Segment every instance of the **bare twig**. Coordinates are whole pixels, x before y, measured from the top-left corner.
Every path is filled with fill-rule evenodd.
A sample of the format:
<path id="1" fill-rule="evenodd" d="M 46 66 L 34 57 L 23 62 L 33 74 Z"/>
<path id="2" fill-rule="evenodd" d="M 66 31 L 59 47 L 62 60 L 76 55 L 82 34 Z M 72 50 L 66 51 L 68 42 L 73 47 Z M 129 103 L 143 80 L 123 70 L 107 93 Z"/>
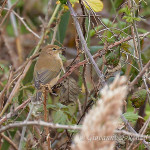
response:
<path id="1" fill-rule="evenodd" d="M 105 84 L 105 81 L 104 76 L 99 69 L 90 52 L 88 46 L 87 48 L 87 44 L 84 38 L 81 28 L 76 16 L 77 16 L 73 9 L 71 4 L 69 0 L 67 0 L 68 6 L 72 16 L 73 17 L 77 32 L 78 32 L 79 37 L 81 41 L 82 46 L 85 53 L 89 58 L 89 59 L 91 62 L 98 76 L 101 80 L 102 86 L 106 85 Z"/>
<path id="2" fill-rule="evenodd" d="M 57 4 L 55 9 L 52 15 L 50 20 L 49 21 L 45 31 L 43 32 L 39 41 L 35 49 L 33 54 L 34 54 L 39 51 L 39 49 L 44 40 L 45 36 L 48 34 L 49 30 L 50 27 L 53 22 L 58 11 L 61 5 L 62 4 Z"/>
<path id="3" fill-rule="evenodd" d="M 129 135 L 127 136 L 135 137 L 141 139 L 150 139 L 150 136 L 146 135 L 138 134 L 137 132 L 137 134 L 129 132 L 125 130 L 115 130 L 115 133 L 120 134 Z"/>
<path id="4" fill-rule="evenodd" d="M 130 83 L 130 87 L 132 88 L 144 74 L 146 71 L 146 69 L 148 69 L 150 65 L 150 60 L 145 66 L 139 73 L 134 80 Z"/>
<path id="5" fill-rule="evenodd" d="M 62 129 L 78 130 L 82 130 L 80 129 L 82 128 L 76 125 L 72 126 L 68 125 L 64 125 L 51 123 L 46 122 L 42 121 L 38 120 L 40 121 L 26 121 L 28 122 L 25 121 L 21 122 L 17 122 L 9 124 L 0 128 L 0 133 L 1 133 L 11 128 L 16 128 L 17 126 L 17 128 L 25 126 L 34 125 L 42 126 L 49 127 L 57 129 L 61 128 Z"/>
<path id="6" fill-rule="evenodd" d="M 82 116 L 83 112 L 82 114 L 81 103 L 79 99 L 77 99 L 78 107 L 80 116 Z"/>
<path id="7" fill-rule="evenodd" d="M 150 121 L 150 116 L 149 118 L 144 124 L 142 128 L 140 129 L 139 134 L 142 135 L 144 134 L 148 126 Z M 131 149 L 133 144 L 134 144 L 135 141 L 134 138 L 128 148 L 128 150 L 130 150 Z M 144 135 L 147 136 L 148 138 L 148 135 Z M 138 146 L 137 144 L 136 147 Z M 147 139 L 146 137 L 145 139 Z"/>
<path id="8" fill-rule="evenodd" d="M 24 137 L 26 130 L 27 126 L 24 126 L 22 130 L 21 138 L 20 141 L 18 150 L 21 150 L 22 148 L 22 143 L 24 139 Z M 26 123 L 30 118 L 34 107 L 34 103 L 32 103 L 30 110 L 27 117 L 25 121 Z"/>
<path id="9" fill-rule="evenodd" d="M 20 105 L 12 112 L 11 112 L 6 115 L 1 119 L 0 120 L 0 125 L 8 119 L 14 116 L 19 110 L 24 109 L 31 100 L 30 98 L 25 101 Z"/>
<path id="10" fill-rule="evenodd" d="M 17 0 L 11 7 L 3 19 L 0 24 L 0 29 L 2 25 L 11 12 L 11 10 L 13 10 L 19 1 L 20 0 Z"/>
<path id="11" fill-rule="evenodd" d="M 0 9 L 0 16 L 1 18 L 1 14 L 7 2 L 7 0 L 4 0 L 4 1 L 1 8 Z"/>
<path id="12" fill-rule="evenodd" d="M 9 91 L 10 81 L 12 80 L 13 72 L 11 67 L 10 66 L 10 70 L 7 84 L 5 86 L 1 92 L 0 95 L 0 111 L 2 111 L 3 104 L 4 100 L 4 95 L 7 90 L 7 92 L 6 96 L 9 96 L 7 95 Z"/>
<path id="13" fill-rule="evenodd" d="M 9 40 L 8 42 L 8 38 L 3 31 L 1 31 L 2 33 L 2 37 L 8 50 L 8 54 L 10 55 L 10 58 L 12 62 L 13 67 L 16 69 L 18 66 L 18 58 L 13 49 L 12 50 L 12 45 L 11 47 Z"/>
<path id="14" fill-rule="evenodd" d="M 7 8 L 5 8 L 3 9 L 9 11 L 9 10 L 20 20 L 27 30 L 31 33 L 36 37 L 40 39 L 40 36 L 33 31 L 26 23 L 24 20 L 24 18 L 23 18 L 17 14 L 14 10 L 11 10 Z M 0 8 L 1 8 L 1 7 L 0 6 Z"/>
<path id="15" fill-rule="evenodd" d="M 53 45 L 56 39 L 57 29 L 58 31 L 59 24 L 61 20 L 61 17 L 63 13 L 63 10 L 61 10 L 58 15 L 57 17 L 57 21 L 58 20 L 56 25 L 54 29 L 53 37 L 51 41 L 52 46 Z"/>
<path id="16" fill-rule="evenodd" d="M 16 37 L 18 37 L 19 33 L 18 35 L 18 32 L 17 26 L 16 19 L 13 13 L 11 11 L 10 16 L 10 18 L 14 31 Z M 8 8 L 11 10 L 12 5 L 10 0 L 8 0 Z"/>
<path id="17" fill-rule="evenodd" d="M 20 39 L 18 29 L 16 19 L 16 15 L 15 17 L 14 13 L 11 12 L 10 14 L 10 18 L 11 22 L 14 32 L 16 39 L 15 40 L 18 54 L 19 58 L 19 62 L 22 63 L 23 61 L 23 50 Z M 10 0 L 8 0 L 8 8 L 10 9 L 12 5 Z"/>
<path id="18" fill-rule="evenodd" d="M 47 92 L 45 87 L 44 92 L 44 99 L 43 103 L 44 111 L 44 121 L 47 122 L 48 122 L 48 116 L 47 103 Z M 48 150 L 51 150 L 51 144 L 50 133 L 49 135 L 50 132 L 48 127 L 45 127 L 45 134 L 47 138 L 46 137 L 47 140 Z"/>
<path id="19" fill-rule="evenodd" d="M 20 76 L 13 89 L 7 101 L 7 102 L 4 107 L 1 113 L 0 112 L 0 116 L 1 118 L 3 114 L 4 114 L 8 107 L 11 103 L 13 98 L 19 89 L 20 85 L 20 83 L 25 76 L 32 62 L 31 60 L 30 60 L 25 67 L 23 72 L 21 76 Z"/>
<path id="20" fill-rule="evenodd" d="M 129 131 L 135 134 L 137 134 L 137 133 L 131 126 L 123 115 L 121 115 L 121 119 L 122 119 L 124 123 L 127 127 Z M 144 140 L 142 141 L 144 145 L 145 145 L 148 150 L 150 150 L 150 148 L 148 142 L 147 142 Z"/>
<path id="21" fill-rule="evenodd" d="M 85 90 L 85 94 L 84 107 L 85 108 L 87 104 L 88 98 L 89 93 L 86 80 L 86 72 L 87 66 L 85 63 L 83 66 L 82 77 Z M 82 21 L 83 37 L 85 37 L 86 33 L 85 22 L 85 18 L 83 18 Z M 82 14 L 85 15 L 85 12 L 83 2 L 80 0 L 79 1 L 82 11 Z M 84 52 L 83 56 L 84 54 L 83 58 L 84 57 L 85 60 L 86 56 Z"/>
<path id="22" fill-rule="evenodd" d="M 8 137 L 4 134 L 2 132 L 0 135 L 1 135 L 3 139 L 4 139 L 16 150 L 18 150 L 18 148 L 16 144 Z"/>

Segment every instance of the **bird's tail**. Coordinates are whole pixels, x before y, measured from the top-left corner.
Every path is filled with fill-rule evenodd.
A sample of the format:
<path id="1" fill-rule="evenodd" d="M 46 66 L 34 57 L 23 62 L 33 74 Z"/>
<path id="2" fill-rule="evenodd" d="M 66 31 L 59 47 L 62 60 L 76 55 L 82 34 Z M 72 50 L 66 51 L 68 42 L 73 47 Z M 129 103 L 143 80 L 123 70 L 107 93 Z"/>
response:
<path id="1" fill-rule="evenodd" d="M 42 91 L 37 91 L 37 92 L 34 99 L 35 102 L 38 102 L 42 100 Z"/>

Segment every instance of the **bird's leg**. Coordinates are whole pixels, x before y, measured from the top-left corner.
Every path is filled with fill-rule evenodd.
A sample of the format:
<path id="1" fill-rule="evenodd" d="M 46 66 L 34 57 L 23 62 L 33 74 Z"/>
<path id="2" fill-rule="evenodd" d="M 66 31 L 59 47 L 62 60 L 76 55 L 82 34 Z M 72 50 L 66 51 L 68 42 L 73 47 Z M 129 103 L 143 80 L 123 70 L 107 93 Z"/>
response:
<path id="1" fill-rule="evenodd" d="M 43 103 L 44 109 L 44 121 L 46 122 L 50 121 L 48 119 L 48 114 L 49 116 L 48 111 L 46 106 L 47 102 L 47 92 L 46 88 L 47 88 L 45 85 L 44 89 L 44 93 L 43 91 L 44 95 L 44 99 Z M 47 139 L 46 137 L 48 145 L 50 145 L 50 139 L 49 128 L 47 127 L 45 127 L 45 133 L 47 137 Z M 48 149 L 50 149 L 49 147 Z"/>
<path id="2" fill-rule="evenodd" d="M 46 86 L 48 89 L 50 93 L 52 93 L 52 89 L 50 85 L 48 83 Z"/>
<path id="3" fill-rule="evenodd" d="M 48 84 L 47 83 L 47 87 L 50 93 L 55 96 L 59 96 L 55 93 L 54 93 L 50 85 Z"/>

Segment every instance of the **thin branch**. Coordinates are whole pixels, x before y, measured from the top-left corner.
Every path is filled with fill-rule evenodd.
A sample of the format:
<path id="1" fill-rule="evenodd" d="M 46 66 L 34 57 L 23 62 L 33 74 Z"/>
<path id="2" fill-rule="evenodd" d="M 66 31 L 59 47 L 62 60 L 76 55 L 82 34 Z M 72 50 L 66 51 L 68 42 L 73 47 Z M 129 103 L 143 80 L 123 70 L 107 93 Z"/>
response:
<path id="1" fill-rule="evenodd" d="M 0 16 L 1 18 L 1 14 L 7 2 L 7 0 L 4 0 L 3 5 L 2 3 L 2 7 L 0 7 Z"/>
<path id="2" fill-rule="evenodd" d="M 27 30 L 31 33 L 36 37 L 39 39 L 40 39 L 40 36 L 37 34 L 31 29 L 30 28 L 26 23 L 24 20 L 24 18 L 23 18 L 17 14 L 14 10 L 11 10 L 7 8 L 5 8 L 3 9 L 9 11 L 9 10 L 20 20 Z M 0 8 L 1 8 L 1 7 L 0 6 Z"/>
<path id="3" fill-rule="evenodd" d="M 69 0 L 67 0 L 68 6 L 74 21 L 76 28 L 77 31 L 80 39 L 81 41 L 82 46 L 85 53 L 89 58 L 89 59 L 91 62 L 98 76 L 101 80 L 102 86 L 106 85 L 105 84 L 105 81 L 104 76 L 100 70 L 99 69 L 90 52 L 88 46 L 87 48 L 87 44 L 84 38 L 80 25 L 77 19 L 77 16 L 73 9 L 71 4 Z"/>
<path id="4" fill-rule="evenodd" d="M 19 122 L 11 123 L 11 124 L 4 126 L 0 128 L 0 133 L 1 133 L 11 128 L 16 128 L 17 126 L 17 128 L 25 126 L 34 125 L 42 126 L 49 127 L 57 129 L 61 128 L 61 129 L 76 130 L 81 130 L 81 127 L 76 125 L 73 126 L 69 125 L 65 125 L 50 123 L 42 121 L 38 120 L 40 121 L 29 121 L 25 122 L 27 121 Z"/>
<path id="5" fill-rule="evenodd" d="M 0 135 L 1 135 L 3 139 L 4 139 L 16 150 L 18 150 L 18 148 L 16 144 L 8 137 L 4 134 L 2 132 Z"/>
<path id="6" fill-rule="evenodd" d="M 44 93 L 43 109 L 44 107 L 44 121 L 47 122 L 48 122 L 48 116 L 47 103 L 47 92 L 45 87 L 44 91 L 43 95 Z M 48 149 L 48 150 L 52 150 L 51 147 L 51 143 L 50 132 L 48 127 L 45 127 L 45 133 L 47 141 Z"/>
<path id="7" fill-rule="evenodd" d="M 0 29 L 2 26 L 2 25 L 11 12 L 15 7 L 19 1 L 20 0 L 17 0 L 11 7 L 7 13 L 4 17 L 0 24 Z"/>
<path id="8" fill-rule="evenodd" d="M 115 130 L 115 133 L 118 134 L 122 134 L 132 137 L 136 137 L 138 141 L 139 138 L 139 140 L 144 139 L 150 139 L 150 136 L 146 135 L 140 134 L 137 133 L 137 134 L 129 132 L 125 130 Z"/>
<path id="9" fill-rule="evenodd" d="M 129 123 L 123 115 L 121 115 L 121 118 L 124 123 L 127 127 L 129 131 L 135 134 L 137 134 L 137 132 L 133 129 Z M 145 145 L 148 150 L 150 150 L 150 148 L 148 142 L 147 142 L 144 140 L 142 141 L 144 145 Z"/>
<path id="10" fill-rule="evenodd" d="M 19 33 L 18 35 L 18 31 L 17 26 L 16 19 L 13 13 L 11 11 L 10 15 L 10 19 L 12 24 L 12 26 L 14 30 L 15 36 L 18 37 Z M 8 0 L 8 7 L 10 11 L 12 6 L 12 5 L 10 0 Z"/>
<path id="11" fill-rule="evenodd" d="M 147 121 L 146 121 L 141 129 L 140 128 L 139 134 L 142 135 L 146 132 L 146 130 L 148 127 L 150 120 L 150 116 Z M 131 143 L 128 148 L 128 150 L 130 150 L 131 149 L 133 144 L 134 144 L 136 139 L 133 139 Z M 144 135 L 147 136 L 148 138 L 148 135 Z M 145 139 L 147 139 L 146 137 Z"/>
<path id="12" fill-rule="evenodd" d="M 24 109 L 31 100 L 30 98 L 25 101 L 20 105 L 12 112 L 11 112 L 6 115 L 1 119 L 0 120 L 0 125 L 8 119 L 14 116 L 19 110 Z"/>
<path id="13" fill-rule="evenodd" d="M 145 66 L 139 73 L 134 80 L 130 83 L 130 87 L 133 88 L 133 87 L 144 74 L 146 71 L 150 66 L 150 60 Z"/>
<path id="14" fill-rule="evenodd" d="M 6 97 L 9 91 L 9 88 L 8 88 L 12 79 L 13 73 L 12 67 L 10 67 L 9 75 L 7 83 L 3 89 L 0 94 L 0 110 L 1 112 L 3 107 L 4 101 L 4 97 L 6 90 L 7 92 Z"/>
<path id="15" fill-rule="evenodd" d="M 53 37 L 51 41 L 52 46 L 53 45 L 56 39 L 57 31 L 59 26 L 60 20 L 61 22 L 61 17 L 63 13 L 63 10 L 61 10 L 58 15 L 57 17 L 57 21 L 58 20 L 56 25 L 54 29 Z"/>
<path id="16" fill-rule="evenodd" d="M 135 33 L 137 40 L 137 47 L 139 57 L 138 55 L 139 58 L 140 68 L 141 71 L 143 68 L 143 66 L 141 54 L 141 48 L 140 39 L 136 25 L 136 21 L 134 19 L 133 21 L 133 25 Z M 150 106 L 150 94 L 148 86 L 146 82 L 146 78 L 145 80 L 144 76 L 142 76 L 143 81 L 146 89 L 147 91 L 148 101 Z M 134 1 L 133 0 L 131 1 L 132 3 L 133 8 L 134 7 L 134 3 L 133 5 Z M 133 17 L 135 17 L 135 11 L 133 11 Z"/>
<path id="17" fill-rule="evenodd" d="M 7 102 L 4 107 L 1 113 L 0 112 L 0 116 L 1 118 L 3 114 L 4 114 L 8 107 L 11 103 L 13 98 L 16 94 L 19 89 L 20 85 L 20 83 L 25 76 L 28 70 L 29 69 L 32 62 L 31 60 L 30 60 L 25 67 L 23 72 L 21 76 L 20 76 L 13 89 L 7 101 Z"/>
<path id="18" fill-rule="evenodd" d="M 1 31 L 2 33 L 2 37 L 5 43 L 6 48 L 7 46 L 8 53 L 10 56 L 10 58 L 12 62 L 12 64 L 15 69 L 18 68 L 18 57 L 14 51 L 11 44 L 10 43 L 7 36 L 5 34 L 3 30 Z"/>
<path id="19" fill-rule="evenodd" d="M 50 27 L 53 22 L 58 11 L 61 5 L 62 4 L 57 4 L 55 9 L 50 19 L 46 28 L 46 29 L 41 36 L 41 37 L 35 49 L 33 54 L 36 54 L 34 53 L 38 52 L 39 49 L 44 40 L 45 36 L 48 34 L 49 30 Z"/>
<path id="20" fill-rule="evenodd" d="M 21 139 L 20 138 L 19 149 L 17 150 L 21 150 L 22 149 L 22 145 L 23 143 L 24 137 L 26 130 L 27 126 L 24 126 L 22 130 Z M 27 117 L 25 121 L 26 122 L 30 119 L 34 106 L 33 102 L 30 109 L 30 110 Z"/>
<path id="21" fill-rule="evenodd" d="M 85 63 L 83 66 L 82 77 L 85 90 L 85 94 L 84 107 L 85 109 L 88 99 L 89 92 L 88 89 L 86 79 L 86 72 L 87 66 Z M 86 34 L 85 21 L 86 18 L 83 18 L 82 21 L 82 28 L 83 32 L 83 36 L 84 38 Z M 85 15 L 84 5 L 83 4 L 81 0 L 79 0 L 80 5 L 82 10 L 82 14 Z M 85 52 L 83 55 L 84 59 L 86 58 Z"/>

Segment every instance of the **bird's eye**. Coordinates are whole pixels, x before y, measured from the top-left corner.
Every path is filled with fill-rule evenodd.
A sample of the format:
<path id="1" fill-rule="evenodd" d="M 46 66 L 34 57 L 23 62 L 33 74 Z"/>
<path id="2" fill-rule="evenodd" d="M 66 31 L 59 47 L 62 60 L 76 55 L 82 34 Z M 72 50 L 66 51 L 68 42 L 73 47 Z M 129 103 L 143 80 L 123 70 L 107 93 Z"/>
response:
<path id="1" fill-rule="evenodd" d="M 55 51 L 57 49 L 55 48 L 51 49 Z"/>

